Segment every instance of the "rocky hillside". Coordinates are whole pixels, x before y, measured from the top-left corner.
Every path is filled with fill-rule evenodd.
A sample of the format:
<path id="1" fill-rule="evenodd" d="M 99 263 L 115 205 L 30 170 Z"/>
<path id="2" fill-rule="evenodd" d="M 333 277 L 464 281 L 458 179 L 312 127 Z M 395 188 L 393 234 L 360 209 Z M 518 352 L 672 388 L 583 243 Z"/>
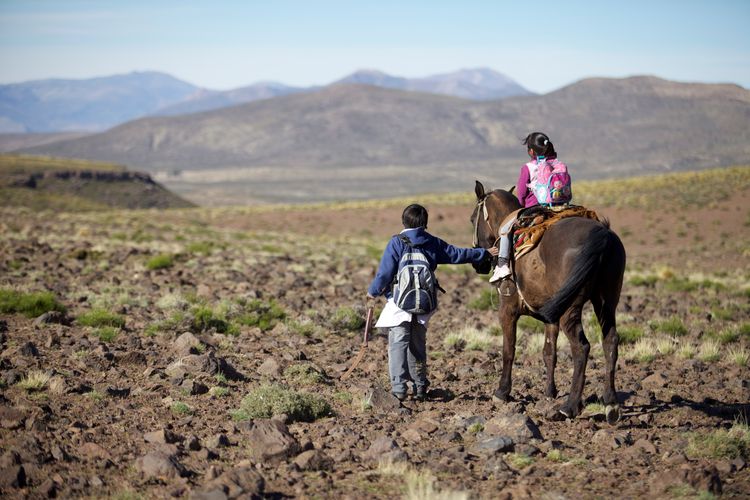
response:
<path id="1" fill-rule="evenodd" d="M 95 210 L 107 208 L 170 208 L 187 207 L 192 205 L 164 188 L 153 180 L 149 174 L 129 171 L 119 165 L 82 161 L 9 155 L 0 155 L 0 206 L 24 206 L 36 209 L 69 210 Z"/>

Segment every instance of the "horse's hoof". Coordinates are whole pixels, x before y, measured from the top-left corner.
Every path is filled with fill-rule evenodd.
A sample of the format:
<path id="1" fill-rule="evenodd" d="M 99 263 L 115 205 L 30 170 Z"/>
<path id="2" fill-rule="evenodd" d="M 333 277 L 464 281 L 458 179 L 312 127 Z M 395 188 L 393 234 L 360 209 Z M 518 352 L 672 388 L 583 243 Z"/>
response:
<path id="1" fill-rule="evenodd" d="M 620 410 L 619 405 L 607 405 L 605 408 L 605 416 L 606 420 L 609 425 L 613 425 L 617 423 L 620 419 Z"/>
<path id="2" fill-rule="evenodd" d="M 501 402 L 503 403 L 509 401 L 509 393 L 504 391 L 498 390 L 493 393 L 492 400 L 495 402 Z"/>

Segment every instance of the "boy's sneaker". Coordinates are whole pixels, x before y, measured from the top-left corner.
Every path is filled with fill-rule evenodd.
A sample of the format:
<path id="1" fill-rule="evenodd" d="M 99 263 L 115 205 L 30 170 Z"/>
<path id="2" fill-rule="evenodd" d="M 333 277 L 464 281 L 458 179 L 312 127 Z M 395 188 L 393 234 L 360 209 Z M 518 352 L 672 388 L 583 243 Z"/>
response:
<path id="1" fill-rule="evenodd" d="M 417 388 L 415 395 L 416 400 L 421 402 L 426 400 L 427 398 L 427 393 L 426 389 L 422 388 Z"/>
<path id="2" fill-rule="evenodd" d="M 396 397 L 399 401 L 403 401 L 405 400 L 407 395 L 406 394 L 405 392 L 392 392 L 392 395 Z"/>
<path id="3" fill-rule="evenodd" d="M 507 263 L 500 266 L 495 266 L 494 272 L 492 276 L 489 280 L 490 283 L 495 283 L 499 282 L 504 279 L 508 278 L 511 274 L 511 272 L 508 264 Z"/>

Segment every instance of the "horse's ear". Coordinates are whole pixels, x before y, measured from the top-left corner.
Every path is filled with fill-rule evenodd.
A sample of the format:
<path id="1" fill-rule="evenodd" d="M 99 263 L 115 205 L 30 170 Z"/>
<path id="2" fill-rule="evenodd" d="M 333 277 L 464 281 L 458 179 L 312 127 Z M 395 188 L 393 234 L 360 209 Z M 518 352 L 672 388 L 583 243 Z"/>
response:
<path id="1" fill-rule="evenodd" d="M 476 180 L 475 183 L 475 193 L 477 197 L 478 200 L 482 200 L 485 196 L 485 189 L 483 185 L 480 181 Z"/>
<path id="2" fill-rule="evenodd" d="M 513 194 L 515 190 L 516 186 L 514 184 L 513 187 L 512 185 L 508 191 L 508 193 Z"/>

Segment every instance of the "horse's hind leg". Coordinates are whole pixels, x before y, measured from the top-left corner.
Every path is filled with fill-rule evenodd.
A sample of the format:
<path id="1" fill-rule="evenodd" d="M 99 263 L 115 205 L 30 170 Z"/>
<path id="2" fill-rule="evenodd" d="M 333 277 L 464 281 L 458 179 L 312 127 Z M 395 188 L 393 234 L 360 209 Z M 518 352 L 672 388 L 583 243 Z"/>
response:
<path id="1" fill-rule="evenodd" d="M 581 301 L 575 301 L 563 315 L 560 320 L 561 327 L 569 340 L 574 368 L 570 392 L 567 402 L 563 406 L 559 408 L 559 412 L 567 418 L 574 418 L 580 413 L 583 388 L 585 383 L 585 372 L 590 349 L 590 345 L 584 333 L 581 321 L 582 307 Z"/>
<path id="2" fill-rule="evenodd" d="M 557 397 L 557 390 L 555 380 L 555 370 L 557 359 L 557 340 L 559 332 L 559 324 L 545 324 L 545 342 L 543 350 L 543 354 L 547 375 L 547 383 L 545 391 L 546 396 L 553 398 Z"/>
<path id="3" fill-rule="evenodd" d="M 612 297 L 603 301 L 597 298 L 592 300 L 592 304 L 596 315 L 602 330 L 602 342 L 605 360 L 605 372 L 603 401 L 606 406 L 605 415 L 608 423 L 613 424 L 617 422 L 620 418 L 620 412 L 616 394 L 615 383 L 615 377 L 618 354 L 619 337 L 616 327 L 616 317 L 615 312 L 619 293 L 615 294 L 611 293 Z"/>

